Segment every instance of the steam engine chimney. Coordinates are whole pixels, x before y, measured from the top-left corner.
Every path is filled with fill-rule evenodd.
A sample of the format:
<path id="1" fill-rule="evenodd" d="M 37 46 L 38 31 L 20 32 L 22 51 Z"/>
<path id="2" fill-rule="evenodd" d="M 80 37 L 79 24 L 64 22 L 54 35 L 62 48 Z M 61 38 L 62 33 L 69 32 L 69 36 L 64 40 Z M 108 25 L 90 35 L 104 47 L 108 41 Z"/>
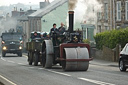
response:
<path id="1" fill-rule="evenodd" d="M 68 29 L 70 33 L 73 33 L 73 29 L 74 19 L 74 11 L 69 11 L 69 29 Z"/>

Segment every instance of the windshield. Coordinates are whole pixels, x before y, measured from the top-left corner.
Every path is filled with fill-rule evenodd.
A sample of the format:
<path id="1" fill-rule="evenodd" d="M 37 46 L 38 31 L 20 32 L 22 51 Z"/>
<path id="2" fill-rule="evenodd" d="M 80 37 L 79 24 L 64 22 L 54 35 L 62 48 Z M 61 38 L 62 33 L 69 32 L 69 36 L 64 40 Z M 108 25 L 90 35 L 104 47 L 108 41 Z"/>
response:
<path id="1" fill-rule="evenodd" d="M 14 34 L 4 34 L 2 37 L 3 40 L 22 40 L 22 35 L 21 34 L 17 34 L 13 33 Z"/>

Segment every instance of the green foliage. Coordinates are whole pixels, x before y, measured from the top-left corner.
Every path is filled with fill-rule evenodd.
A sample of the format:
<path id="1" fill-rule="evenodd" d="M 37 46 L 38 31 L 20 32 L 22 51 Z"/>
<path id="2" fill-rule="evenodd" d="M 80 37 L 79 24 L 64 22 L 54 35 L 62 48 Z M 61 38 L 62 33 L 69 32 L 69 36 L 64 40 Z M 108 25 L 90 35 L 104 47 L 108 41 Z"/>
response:
<path id="1" fill-rule="evenodd" d="M 90 41 L 88 39 L 84 39 L 83 42 L 89 44 L 90 44 Z"/>
<path id="2" fill-rule="evenodd" d="M 119 30 L 115 30 L 107 31 L 100 33 L 96 34 L 94 37 L 94 38 L 96 42 L 96 46 L 98 49 L 102 49 L 103 45 L 112 49 L 116 47 L 117 44 L 120 44 L 123 48 L 127 42 L 128 44 L 128 29 L 121 29 Z"/>

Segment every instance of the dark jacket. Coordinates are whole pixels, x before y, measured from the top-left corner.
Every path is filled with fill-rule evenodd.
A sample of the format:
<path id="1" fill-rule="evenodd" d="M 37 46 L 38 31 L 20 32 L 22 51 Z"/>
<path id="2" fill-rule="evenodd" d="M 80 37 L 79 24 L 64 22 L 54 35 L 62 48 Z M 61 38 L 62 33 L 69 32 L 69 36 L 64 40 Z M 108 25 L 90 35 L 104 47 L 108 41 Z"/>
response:
<path id="1" fill-rule="evenodd" d="M 57 28 L 51 28 L 50 33 L 50 37 L 52 33 L 53 32 L 57 32 L 55 33 L 59 32 Z"/>
<path id="2" fill-rule="evenodd" d="M 59 27 L 58 29 L 61 35 L 62 34 L 65 32 L 65 28 L 63 27 Z"/>

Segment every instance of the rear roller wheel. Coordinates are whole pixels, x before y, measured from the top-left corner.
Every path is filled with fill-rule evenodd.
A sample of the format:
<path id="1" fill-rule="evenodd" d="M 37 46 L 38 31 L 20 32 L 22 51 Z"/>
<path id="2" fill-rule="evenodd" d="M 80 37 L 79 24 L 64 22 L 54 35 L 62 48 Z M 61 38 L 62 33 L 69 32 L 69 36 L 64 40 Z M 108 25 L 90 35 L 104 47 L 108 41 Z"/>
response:
<path id="1" fill-rule="evenodd" d="M 17 56 L 22 57 L 22 52 L 21 52 L 17 54 L 19 55 Z"/>
<path id="2" fill-rule="evenodd" d="M 39 57 L 38 53 L 34 53 L 33 59 L 34 65 L 34 66 L 38 66 Z"/>
<path id="3" fill-rule="evenodd" d="M 6 53 L 4 52 L 2 52 L 2 57 L 5 57 L 6 55 Z"/>
<path id="4" fill-rule="evenodd" d="M 66 48 L 65 47 L 64 52 L 65 59 L 89 59 L 89 54 L 87 48 Z M 78 70 L 83 71 L 87 71 L 89 66 L 89 61 L 62 61 L 62 66 L 63 70 L 68 71 L 73 70 L 77 71 Z"/>
<path id="5" fill-rule="evenodd" d="M 53 44 L 51 40 L 45 40 L 44 44 L 42 45 L 44 46 L 43 49 L 43 67 L 47 68 L 51 68 L 53 63 L 53 52 L 54 54 L 53 48 Z"/>
<path id="6" fill-rule="evenodd" d="M 33 61 L 33 54 L 34 53 L 30 52 L 28 57 L 28 61 L 29 65 L 32 65 Z"/>

